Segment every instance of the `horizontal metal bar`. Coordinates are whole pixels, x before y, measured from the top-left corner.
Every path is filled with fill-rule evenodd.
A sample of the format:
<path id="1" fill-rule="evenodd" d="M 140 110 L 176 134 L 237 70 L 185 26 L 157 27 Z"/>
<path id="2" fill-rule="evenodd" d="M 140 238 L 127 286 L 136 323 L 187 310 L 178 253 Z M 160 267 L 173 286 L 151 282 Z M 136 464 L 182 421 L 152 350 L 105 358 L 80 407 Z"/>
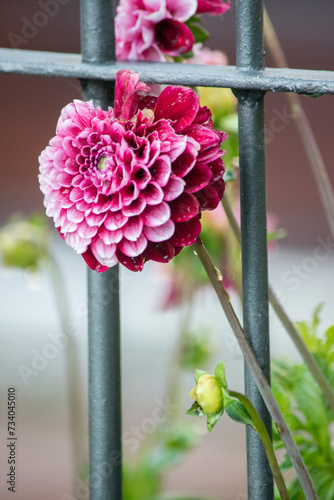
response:
<path id="1" fill-rule="evenodd" d="M 334 94 L 334 71 L 323 71 L 271 68 L 267 68 L 263 70 L 252 70 L 238 69 L 234 66 L 207 66 L 190 64 L 137 62 L 120 62 L 99 64 L 82 62 L 80 54 L 71 54 L 11 49 L 0 49 L 0 72 L 46 76 L 51 77 L 72 77 L 82 79 L 114 80 L 117 71 L 126 68 L 138 72 L 142 81 L 150 83 L 163 83 L 195 86 L 222 87 L 279 92 L 291 92 L 311 94 Z"/>

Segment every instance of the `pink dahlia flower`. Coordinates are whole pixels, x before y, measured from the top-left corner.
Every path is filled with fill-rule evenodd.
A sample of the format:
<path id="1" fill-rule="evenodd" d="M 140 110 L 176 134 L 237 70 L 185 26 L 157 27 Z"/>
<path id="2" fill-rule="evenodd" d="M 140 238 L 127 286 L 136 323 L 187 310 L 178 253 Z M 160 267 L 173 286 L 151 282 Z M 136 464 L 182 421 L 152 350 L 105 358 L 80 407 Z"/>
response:
<path id="1" fill-rule="evenodd" d="M 194 43 L 194 37 L 191 31 L 184 23 L 197 12 L 197 0 L 121 0 L 117 9 L 117 14 L 115 19 L 116 41 L 116 54 L 118 59 L 127 60 L 139 60 L 166 61 L 164 55 L 177 56 L 190 50 Z"/>
<path id="2" fill-rule="evenodd" d="M 220 0 L 198 0 L 198 5 L 196 13 L 198 14 L 202 14 L 204 13 L 210 15 L 221 15 L 225 13 L 230 7 L 230 1 L 226 2 L 224 2 Z"/>
<path id="3" fill-rule="evenodd" d="M 200 106 L 197 94 L 191 89 L 178 86 L 167 86 L 157 98 L 149 94 L 150 88 L 140 81 L 138 75 L 127 70 L 117 72 L 115 94 L 115 107 L 104 111 L 99 107 L 95 109 L 92 102 L 73 101 L 63 109 L 57 125 L 56 135 L 39 157 L 40 169 L 39 181 L 48 215 L 53 217 L 56 227 L 67 244 L 83 257 L 90 268 L 102 272 L 119 262 L 134 271 L 142 270 L 145 261 L 167 262 L 185 246 L 194 243 L 201 230 L 200 218 L 202 210 L 212 210 L 218 205 L 224 191 L 222 151 L 220 147 L 227 134 L 213 129 L 209 108 Z"/>

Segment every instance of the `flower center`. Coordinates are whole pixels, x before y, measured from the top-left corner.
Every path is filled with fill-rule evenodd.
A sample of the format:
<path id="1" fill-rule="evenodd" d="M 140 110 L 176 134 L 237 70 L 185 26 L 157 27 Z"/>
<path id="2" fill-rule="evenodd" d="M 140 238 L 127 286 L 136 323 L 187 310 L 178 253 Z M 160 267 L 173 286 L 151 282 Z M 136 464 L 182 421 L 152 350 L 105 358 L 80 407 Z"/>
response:
<path id="1" fill-rule="evenodd" d="M 104 156 L 102 157 L 101 157 L 97 165 L 97 168 L 101 171 L 105 168 L 106 168 L 107 164 L 106 166 L 106 159 L 108 159 Z"/>

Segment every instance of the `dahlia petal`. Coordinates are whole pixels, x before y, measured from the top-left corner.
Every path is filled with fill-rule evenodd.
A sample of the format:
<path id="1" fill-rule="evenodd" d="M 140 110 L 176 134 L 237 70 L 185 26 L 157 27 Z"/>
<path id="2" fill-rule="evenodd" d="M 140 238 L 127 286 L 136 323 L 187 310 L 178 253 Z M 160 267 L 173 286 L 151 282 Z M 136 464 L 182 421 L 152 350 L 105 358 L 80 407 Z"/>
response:
<path id="1" fill-rule="evenodd" d="M 112 267 L 118 263 L 118 260 L 115 254 L 117 247 L 115 244 L 106 245 L 98 236 L 91 244 L 90 247 L 93 254 L 99 263 L 109 268 Z"/>
<path id="2" fill-rule="evenodd" d="M 68 155 L 62 150 L 57 150 L 54 154 L 53 160 L 55 167 L 61 171 L 65 169 L 65 163 L 68 158 Z"/>
<path id="3" fill-rule="evenodd" d="M 116 250 L 116 255 L 120 263 L 130 270 L 135 272 L 142 271 L 144 266 L 145 260 L 145 258 L 141 255 L 132 258 L 127 256 L 119 250 Z"/>
<path id="4" fill-rule="evenodd" d="M 91 186 L 84 190 L 83 195 L 84 200 L 88 203 L 91 203 L 96 201 L 97 195 L 97 191 L 95 187 L 93 186 Z"/>
<path id="5" fill-rule="evenodd" d="M 168 240 L 174 234 L 175 226 L 173 221 L 169 220 L 167 222 L 159 226 L 155 227 L 144 226 L 143 231 L 143 233 L 149 241 L 155 242 L 159 242 Z"/>
<path id="6" fill-rule="evenodd" d="M 158 262 L 164 263 L 168 262 L 174 257 L 175 253 L 175 247 L 168 241 L 158 243 L 148 242 L 147 248 L 144 253 L 146 260 L 152 260 Z"/>
<path id="7" fill-rule="evenodd" d="M 199 147 L 198 143 L 193 139 L 187 136 L 187 144 L 185 149 L 183 153 L 174 161 L 172 165 L 172 169 L 173 173 L 179 177 L 184 177 L 194 167 L 198 153 Z"/>
<path id="8" fill-rule="evenodd" d="M 103 240 L 106 245 L 119 243 L 122 239 L 123 237 L 123 233 L 122 229 L 117 229 L 113 231 L 109 231 L 104 227 L 99 230 L 99 237 Z"/>
<path id="9" fill-rule="evenodd" d="M 163 202 L 158 205 L 151 206 L 147 206 L 143 213 L 140 215 L 143 221 L 146 226 L 153 227 L 159 226 L 163 224 L 168 221 L 171 215 L 171 210 L 168 204 Z"/>
<path id="10" fill-rule="evenodd" d="M 104 221 L 106 217 L 106 214 L 94 214 L 92 211 L 85 219 L 88 225 L 91 226 L 97 226 L 99 227 Z"/>
<path id="11" fill-rule="evenodd" d="M 86 102 L 79 100 L 74 100 L 73 102 L 76 115 L 74 114 L 73 113 L 72 118 L 76 117 L 78 121 L 79 126 L 82 124 L 87 127 L 90 127 L 91 123 L 91 120 L 96 116 L 96 112 L 92 100 Z"/>
<path id="12" fill-rule="evenodd" d="M 68 158 L 65 163 L 64 171 L 68 173 L 69 174 L 74 175 L 78 174 L 79 170 L 79 166 L 78 165 L 72 158 Z"/>
<path id="13" fill-rule="evenodd" d="M 155 25 L 155 40 L 158 47 L 165 53 L 171 56 L 177 56 L 190 50 L 193 46 L 195 42 L 194 36 L 189 28 L 183 23 L 174 19 L 164 19 Z"/>
<path id="14" fill-rule="evenodd" d="M 146 202 L 144 198 L 140 196 L 137 199 L 132 202 L 129 206 L 125 206 L 122 208 L 122 212 L 124 216 L 130 217 L 138 215 L 142 213 L 146 206 Z"/>
<path id="15" fill-rule="evenodd" d="M 188 20 L 195 14 L 197 7 L 197 0 L 166 0 L 166 8 L 171 14 L 173 18 L 179 21 L 184 22 Z"/>
<path id="16" fill-rule="evenodd" d="M 156 205 L 162 202 L 164 198 L 164 192 L 161 187 L 157 183 L 153 182 L 150 182 L 145 189 L 141 191 L 141 195 L 145 200 L 148 205 Z"/>
<path id="17" fill-rule="evenodd" d="M 155 162 L 152 166 L 150 170 L 150 175 L 151 173 L 152 180 L 156 182 L 162 187 L 166 186 L 170 176 L 171 172 L 171 163 L 170 158 L 166 155 L 161 155 Z"/>
<path id="18" fill-rule="evenodd" d="M 207 185 L 212 178 L 212 172 L 209 166 L 204 163 L 196 163 L 193 169 L 183 178 L 185 182 L 185 191 L 189 193 L 200 191 L 204 187 Z"/>
<path id="19" fill-rule="evenodd" d="M 177 198 L 184 190 L 185 183 L 184 180 L 172 174 L 167 184 L 164 188 L 164 198 L 163 196 L 164 201 L 171 201 Z"/>
<path id="20" fill-rule="evenodd" d="M 91 249 L 89 247 L 86 252 L 82 254 L 82 256 L 89 267 L 91 269 L 98 272 L 98 273 L 103 272 L 105 272 L 108 268 L 108 266 L 104 266 L 99 263 L 93 254 Z"/>
<path id="21" fill-rule="evenodd" d="M 119 250 L 124 254 L 129 257 L 136 257 L 143 253 L 147 245 L 147 240 L 143 234 L 139 236 L 139 238 L 135 241 L 130 241 L 125 238 L 123 238 L 121 242 L 118 245 Z"/>
<path id="22" fill-rule="evenodd" d="M 108 230 L 113 231 L 118 229 L 124 226 L 128 221 L 128 217 L 127 217 L 120 212 L 115 213 L 111 213 L 109 212 L 104 222 L 104 225 Z"/>
<path id="23" fill-rule="evenodd" d="M 66 243 L 71 247 L 79 254 L 80 254 L 84 253 L 87 249 L 90 240 L 85 239 L 80 237 L 77 232 L 73 232 L 65 234 L 65 231 L 61 231 L 64 233 L 64 238 Z"/>
<path id="24" fill-rule="evenodd" d="M 89 240 L 95 236 L 97 234 L 98 230 L 98 226 L 89 226 L 85 220 L 82 221 L 82 222 L 77 225 L 77 231 L 80 237 L 85 239 L 89 239 Z"/>
<path id="25" fill-rule="evenodd" d="M 62 144 L 62 149 L 66 152 L 69 157 L 76 158 L 77 154 L 78 154 L 79 150 L 73 143 L 74 142 L 72 138 L 68 136 L 64 138 Z"/>
<path id="26" fill-rule="evenodd" d="M 137 111 L 139 98 L 137 93 L 141 92 L 148 93 L 150 89 L 145 83 L 139 81 L 139 74 L 127 70 L 117 71 L 115 89 L 115 100 L 114 113 L 115 117 L 119 119 L 123 118 L 127 120 L 131 119 Z"/>
<path id="27" fill-rule="evenodd" d="M 58 182 L 60 186 L 66 187 L 70 187 L 72 186 L 72 182 L 73 176 L 64 172 L 63 172 L 57 175 L 57 182 Z"/>
<path id="28" fill-rule="evenodd" d="M 72 202 L 76 202 L 83 199 L 84 192 L 79 188 L 75 187 L 70 192 L 69 197 Z"/>
<path id="29" fill-rule="evenodd" d="M 59 136 L 66 137 L 70 137 L 74 138 L 82 132 L 82 128 L 80 127 L 69 118 L 62 122 L 58 124 L 57 131 L 57 135 Z"/>
<path id="30" fill-rule="evenodd" d="M 202 106 L 204 107 L 200 107 L 196 116 L 193 123 L 196 124 L 206 124 L 208 127 L 213 128 L 212 114 L 210 109 L 206 106 Z"/>
<path id="31" fill-rule="evenodd" d="M 196 13 L 198 14 L 202 14 L 204 13 L 211 16 L 224 14 L 230 7 L 230 1 L 229 1 L 225 3 L 220 0 L 198 0 L 198 5 Z"/>
<path id="32" fill-rule="evenodd" d="M 187 144 L 187 137 L 180 135 L 176 135 L 174 130 L 171 125 L 167 120 L 161 119 L 153 124 L 149 128 L 148 133 L 152 134 L 152 136 L 159 138 L 155 142 L 159 144 L 160 153 L 162 154 L 167 153 L 172 163 L 185 149 Z M 153 146 L 151 144 L 151 149 Z"/>
<path id="33" fill-rule="evenodd" d="M 217 193 L 220 200 L 222 199 L 225 189 L 225 183 L 223 179 L 223 177 L 212 184 L 209 186 L 216 190 Z"/>
<path id="34" fill-rule="evenodd" d="M 49 141 L 49 145 L 52 146 L 53 149 L 61 149 L 62 145 L 63 138 L 56 135 Z"/>
<path id="35" fill-rule="evenodd" d="M 155 122 L 162 118 L 172 120 L 174 121 L 173 127 L 176 132 L 180 132 L 192 123 L 196 115 L 199 108 L 199 98 L 195 92 L 192 89 L 179 86 L 167 86 L 162 92 L 158 98 L 155 110 Z"/>
<path id="36" fill-rule="evenodd" d="M 199 202 L 201 211 L 206 210 L 214 210 L 218 205 L 220 201 L 220 198 L 217 192 L 214 188 L 210 186 L 207 186 L 197 193 L 195 193 L 195 195 Z"/>
<path id="37" fill-rule="evenodd" d="M 197 238 L 201 231 L 200 216 L 198 215 L 188 221 L 175 224 L 175 230 L 174 234 L 171 238 L 170 241 L 173 245 L 177 246 L 182 247 L 195 243 Z"/>
<path id="38" fill-rule="evenodd" d="M 198 214 L 199 210 L 199 203 L 195 196 L 189 193 L 182 193 L 175 201 L 170 202 L 171 214 L 171 219 L 175 222 L 185 222 L 191 219 Z"/>
<path id="39" fill-rule="evenodd" d="M 91 204 L 86 203 L 83 199 L 81 199 L 75 203 L 77 209 L 84 213 L 86 216 L 90 213 L 91 209 Z"/>
<path id="40" fill-rule="evenodd" d="M 193 124 L 193 125 L 187 128 L 186 133 L 188 137 L 192 137 L 200 146 L 200 152 L 201 152 L 209 148 L 216 147 L 220 147 L 222 140 L 221 136 L 219 132 L 204 125 L 197 124 Z"/>
<path id="41" fill-rule="evenodd" d="M 81 223 L 84 218 L 84 214 L 76 209 L 77 208 L 73 206 L 67 210 L 67 217 L 69 221 L 76 223 Z"/>
<path id="42" fill-rule="evenodd" d="M 135 217 L 130 217 L 123 229 L 123 233 L 125 238 L 130 241 L 137 241 L 139 237 L 141 234 L 143 227 L 143 221 L 141 217 L 142 216 L 133 216 Z"/>

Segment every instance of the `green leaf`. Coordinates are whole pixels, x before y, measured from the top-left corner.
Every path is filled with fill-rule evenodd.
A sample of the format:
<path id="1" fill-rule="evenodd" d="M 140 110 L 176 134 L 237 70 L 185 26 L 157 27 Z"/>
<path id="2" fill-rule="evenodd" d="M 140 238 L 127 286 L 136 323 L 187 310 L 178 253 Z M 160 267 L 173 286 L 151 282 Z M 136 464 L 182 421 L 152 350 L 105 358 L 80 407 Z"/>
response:
<path id="1" fill-rule="evenodd" d="M 246 425 L 249 425 L 254 428 L 254 425 L 251 417 L 245 407 L 241 402 L 237 400 L 233 400 L 226 408 L 226 413 L 235 421 L 239 423 L 242 423 Z"/>
<path id="2" fill-rule="evenodd" d="M 199 380 L 199 379 L 202 375 L 206 375 L 208 373 L 202 370 L 196 369 L 195 372 L 195 381 L 197 385 Z"/>
<path id="3" fill-rule="evenodd" d="M 188 26 L 192 33 L 194 37 L 195 41 L 195 43 L 201 43 L 205 42 L 208 38 L 209 36 L 209 32 L 205 29 L 197 24 L 189 23 Z"/>
<path id="4" fill-rule="evenodd" d="M 189 50 L 189 51 L 182 54 L 181 58 L 185 59 L 189 59 L 194 57 L 194 54 L 192 50 Z"/>
<path id="5" fill-rule="evenodd" d="M 224 413 L 224 409 L 223 409 L 218 412 L 214 414 L 207 415 L 207 427 L 209 432 L 211 432 L 213 428 L 216 424 L 220 418 L 223 414 Z"/>
<path id="6" fill-rule="evenodd" d="M 201 408 L 197 402 L 195 401 L 189 410 L 186 411 L 186 414 L 189 415 L 197 417 L 200 417 L 204 415 L 204 414 Z"/>
<path id="7" fill-rule="evenodd" d="M 224 360 L 222 361 L 216 365 L 214 372 L 215 376 L 218 380 L 221 386 L 225 389 L 227 389 L 227 386 L 225 374 L 225 367 L 226 361 Z"/>
<path id="8" fill-rule="evenodd" d="M 320 314 L 324 306 L 324 303 L 320 303 L 315 309 L 313 313 L 312 324 L 312 329 L 314 334 L 316 334 L 316 331 L 320 323 Z"/>

